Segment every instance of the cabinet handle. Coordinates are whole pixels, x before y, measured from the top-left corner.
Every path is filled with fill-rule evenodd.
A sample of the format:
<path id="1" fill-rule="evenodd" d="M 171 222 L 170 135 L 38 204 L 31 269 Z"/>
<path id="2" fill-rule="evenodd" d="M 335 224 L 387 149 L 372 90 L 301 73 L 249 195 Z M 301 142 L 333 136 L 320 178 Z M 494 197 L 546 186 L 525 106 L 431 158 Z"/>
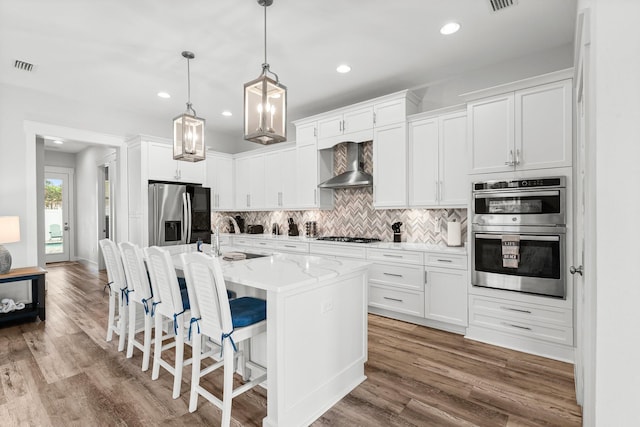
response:
<path id="1" fill-rule="evenodd" d="M 249 207 L 250 207 L 250 196 L 248 193 L 246 196 L 246 206 Z"/>
<path id="2" fill-rule="evenodd" d="M 453 262 L 453 260 L 447 259 L 437 259 L 438 262 L 442 262 L 451 263 Z"/>
<path id="3" fill-rule="evenodd" d="M 314 127 L 314 137 L 317 137 L 317 129 L 318 128 Z"/>
<path id="4" fill-rule="evenodd" d="M 510 166 L 514 166 L 514 157 L 513 150 L 510 150 L 509 157 L 510 160 L 505 162 L 505 165 Z"/>
<path id="5" fill-rule="evenodd" d="M 401 255 L 383 254 L 384 257 L 401 258 L 403 258 L 403 256 Z"/>
<path id="6" fill-rule="evenodd" d="M 516 149 L 516 153 L 515 164 L 518 165 L 520 164 L 520 149 Z"/>
<path id="7" fill-rule="evenodd" d="M 383 275 L 396 277 L 400 277 L 400 278 L 404 276 L 402 274 L 398 274 L 392 273 L 383 272 Z"/>
<path id="8" fill-rule="evenodd" d="M 376 122 L 376 118 L 377 120 L 376 114 L 374 111 L 373 116 L 373 123 L 375 126 Z"/>
<path id="9" fill-rule="evenodd" d="M 340 120 L 339 123 L 339 131 L 342 132 L 342 120 Z"/>
<path id="10" fill-rule="evenodd" d="M 314 189 L 314 205 L 318 204 L 317 203 L 317 189 Z"/>
<path id="11" fill-rule="evenodd" d="M 258 242 L 260 246 L 261 245 L 267 245 L 267 243 L 263 242 Z"/>
<path id="12" fill-rule="evenodd" d="M 443 197 L 443 182 L 441 181 L 439 181 L 439 186 L 438 201 L 442 201 Z"/>
<path id="13" fill-rule="evenodd" d="M 439 190 L 438 182 L 436 179 L 435 184 L 435 199 L 438 200 L 439 198 L 438 192 Z"/>
<path id="14" fill-rule="evenodd" d="M 424 272 L 424 281 L 425 285 L 427 284 L 427 280 L 428 274 L 426 269 Z"/>
<path id="15" fill-rule="evenodd" d="M 399 302 L 404 302 L 402 301 L 404 300 L 395 298 L 387 297 L 386 296 L 382 298 L 385 298 L 383 299 Z"/>
<path id="16" fill-rule="evenodd" d="M 500 309 L 504 310 L 517 312 L 529 314 L 532 314 L 532 312 L 528 310 L 512 308 L 510 307 L 501 306 Z"/>
<path id="17" fill-rule="evenodd" d="M 296 248 L 296 246 L 294 245 L 289 245 L 285 244 L 284 247 L 289 248 Z"/>
<path id="18" fill-rule="evenodd" d="M 520 329 L 527 330 L 531 331 L 532 329 L 529 327 L 517 325 L 505 322 L 501 322 L 502 325 L 506 326 Z"/>
<path id="19" fill-rule="evenodd" d="M 346 132 L 346 122 L 344 119 L 342 122 L 342 131 L 345 132 Z"/>

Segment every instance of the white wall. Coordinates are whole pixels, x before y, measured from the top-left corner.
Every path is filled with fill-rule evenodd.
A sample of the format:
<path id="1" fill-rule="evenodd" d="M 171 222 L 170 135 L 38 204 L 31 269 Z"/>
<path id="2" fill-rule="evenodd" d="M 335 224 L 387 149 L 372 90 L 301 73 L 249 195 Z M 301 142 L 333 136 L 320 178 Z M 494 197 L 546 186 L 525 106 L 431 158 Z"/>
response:
<path id="1" fill-rule="evenodd" d="M 76 154 L 76 191 L 75 195 L 76 205 L 76 258 L 86 261 L 97 266 L 98 260 L 98 198 L 99 192 L 98 187 L 101 183 L 98 178 L 98 165 L 104 163 L 104 157 L 116 151 L 112 148 L 104 147 L 90 147 Z"/>
<path id="2" fill-rule="evenodd" d="M 76 162 L 76 154 L 72 153 L 60 152 L 49 150 L 44 150 L 44 162 L 45 166 L 53 166 L 71 168 L 75 168 Z"/>
<path id="3" fill-rule="evenodd" d="M 636 20 L 640 13 L 640 2 L 636 0 L 592 0 L 592 43 L 596 117 L 595 132 L 596 168 L 595 172 L 597 232 L 597 291 L 595 416 L 597 426 L 640 426 L 640 317 L 638 308 L 640 303 L 640 282 L 637 267 L 640 256 L 640 222 L 637 217 L 640 209 L 640 106 L 638 99 L 640 92 L 640 30 Z"/>

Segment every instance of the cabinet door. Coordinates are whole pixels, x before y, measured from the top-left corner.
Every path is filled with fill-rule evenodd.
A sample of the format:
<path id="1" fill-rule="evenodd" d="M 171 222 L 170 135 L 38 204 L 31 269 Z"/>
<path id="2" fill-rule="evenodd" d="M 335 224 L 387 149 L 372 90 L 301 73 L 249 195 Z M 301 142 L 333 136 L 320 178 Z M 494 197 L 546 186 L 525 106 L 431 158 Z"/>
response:
<path id="1" fill-rule="evenodd" d="M 467 270 L 461 270 L 434 268 L 427 269 L 427 282 L 425 288 L 425 318 L 462 326 L 467 326 Z"/>
<path id="2" fill-rule="evenodd" d="M 195 162 L 175 161 L 178 163 L 178 167 L 180 179 L 181 182 L 189 183 L 204 184 L 205 178 L 205 161 Z"/>
<path id="3" fill-rule="evenodd" d="M 296 127 L 296 142 L 297 146 L 302 146 L 310 144 L 316 144 L 317 140 L 317 124 L 314 120 L 314 122 L 298 125 Z"/>
<path id="4" fill-rule="evenodd" d="M 571 166 L 572 162 L 572 98 L 571 79 L 557 82 L 515 92 L 515 139 L 516 159 L 520 163 L 516 166 L 521 169 L 534 169 Z"/>
<path id="5" fill-rule="evenodd" d="M 172 147 L 166 144 L 156 143 L 148 143 L 148 178 L 151 180 L 174 181 L 180 180 L 180 178 L 177 161 L 173 159 L 173 151 Z"/>
<path id="6" fill-rule="evenodd" d="M 318 152 L 315 145 L 306 145 L 296 147 L 296 176 L 297 186 L 296 193 L 297 195 L 295 205 L 300 208 L 317 207 L 318 187 Z"/>
<path id="7" fill-rule="evenodd" d="M 407 149 L 406 136 L 406 122 L 375 129 L 373 146 L 374 200 L 374 207 L 378 208 L 397 207 L 403 207 L 407 205 L 406 153 Z"/>
<path id="8" fill-rule="evenodd" d="M 245 209 L 249 208 L 250 184 L 251 169 L 250 168 L 250 158 L 237 158 L 235 161 L 235 181 L 236 185 L 235 194 L 235 205 L 236 209 Z"/>
<path id="9" fill-rule="evenodd" d="M 318 130 L 317 134 L 319 139 L 328 138 L 341 135 L 343 133 L 342 128 L 343 114 L 334 116 L 318 121 Z"/>
<path id="10" fill-rule="evenodd" d="M 343 132 L 345 134 L 357 132 L 373 128 L 373 107 L 365 107 L 363 108 L 359 108 L 347 111 L 344 113 Z"/>
<path id="11" fill-rule="evenodd" d="M 265 163 L 264 165 L 265 171 L 264 181 L 265 185 L 265 208 L 280 208 L 280 200 L 282 188 L 282 167 L 283 165 L 281 152 L 266 153 L 264 157 Z"/>
<path id="12" fill-rule="evenodd" d="M 249 177 L 250 186 L 249 209 L 261 209 L 266 206 L 265 189 L 265 158 L 263 154 L 259 156 L 251 157 L 249 164 Z"/>
<path id="13" fill-rule="evenodd" d="M 467 107 L 468 121 L 468 137 L 471 149 L 470 160 L 470 173 L 481 173 L 511 171 L 515 168 L 511 163 L 515 160 L 514 145 L 514 97 L 512 93 L 479 100 L 469 103 Z"/>
<path id="14" fill-rule="evenodd" d="M 232 210 L 234 206 L 234 188 L 233 159 L 226 157 L 220 157 L 216 159 L 215 182 L 215 190 L 214 197 L 215 209 L 225 211 Z"/>
<path id="15" fill-rule="evenodd" d="M 438 167 L 438 143 L 439 139 L 438 118 L 434 118 L 412 122 L 408 124 L 409 142 L 409 206 L 432 206 L 437 205 Z"/>
<path id="16" fill-rule="evenodd" d="M 439 121 L 440 136 L 439 147 L 439 201 L 440 205 L 455 205 L 466 206 L 470 191 L 467 175 L 467 150 L 466 113 L 458 113 L 442 116 Z"/>
<path id="17" fill-rule="evenodd" d="M 296 164 L 296 150 L 292 148 L 292 149 L 283 150 L 281 153 L 281 178 L 282 186 L 281 184 L 280 207 L 284 208 L 296 207 L 296 192 L 297 188 L 296 181 L 296 173 L 297 169 Z"/>
<path id="18" fill-rule="evenodd" d="M 379 127 L 401 122 L 406 120 L 406 100 L 404 97 L 400 99 L 388 101 L 374 105 L 374 126 Z"/>

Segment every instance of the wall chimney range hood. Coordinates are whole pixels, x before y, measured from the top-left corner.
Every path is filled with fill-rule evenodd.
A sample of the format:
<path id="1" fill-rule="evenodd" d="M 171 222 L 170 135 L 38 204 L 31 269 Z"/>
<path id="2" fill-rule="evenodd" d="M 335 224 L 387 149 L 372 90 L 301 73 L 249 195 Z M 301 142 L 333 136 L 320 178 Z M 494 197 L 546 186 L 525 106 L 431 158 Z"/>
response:
<path id="1" fill-rule="evenodd" d="M 318 185 L 319 188 L 326 188 L 330 189 L 341 188 L 368 187 L 373 186 L 373 177 L 363 170 L 364 164 L 362 147 L 360 143 L 352 142 L 345 142 L 347 153 L 347 170 L 344 172 Z"/>

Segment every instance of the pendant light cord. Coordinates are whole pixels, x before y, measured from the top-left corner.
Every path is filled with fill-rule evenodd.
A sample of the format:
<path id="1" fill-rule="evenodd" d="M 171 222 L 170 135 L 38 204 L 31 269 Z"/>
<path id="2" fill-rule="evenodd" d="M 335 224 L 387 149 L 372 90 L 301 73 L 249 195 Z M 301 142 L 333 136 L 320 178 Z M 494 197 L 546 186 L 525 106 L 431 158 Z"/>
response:
<path id="1" fill-rule="evenodd" d="M 267 56 L 267 5 L 265 1 L 264 8 L 264 62 L 263 66 L 267 66 L 268 69 Z"/>
<path id="2" fill-rule="evenodd" d="M 188 79 L 188 101 L 186 105 L 187 105 L 187 112 L 192 114 L 195 118 L 197 115 L 196 111 L 192 108 L 192 105 L 190 99 L 190 58 L 186 57 L 187 61 Z"/>

